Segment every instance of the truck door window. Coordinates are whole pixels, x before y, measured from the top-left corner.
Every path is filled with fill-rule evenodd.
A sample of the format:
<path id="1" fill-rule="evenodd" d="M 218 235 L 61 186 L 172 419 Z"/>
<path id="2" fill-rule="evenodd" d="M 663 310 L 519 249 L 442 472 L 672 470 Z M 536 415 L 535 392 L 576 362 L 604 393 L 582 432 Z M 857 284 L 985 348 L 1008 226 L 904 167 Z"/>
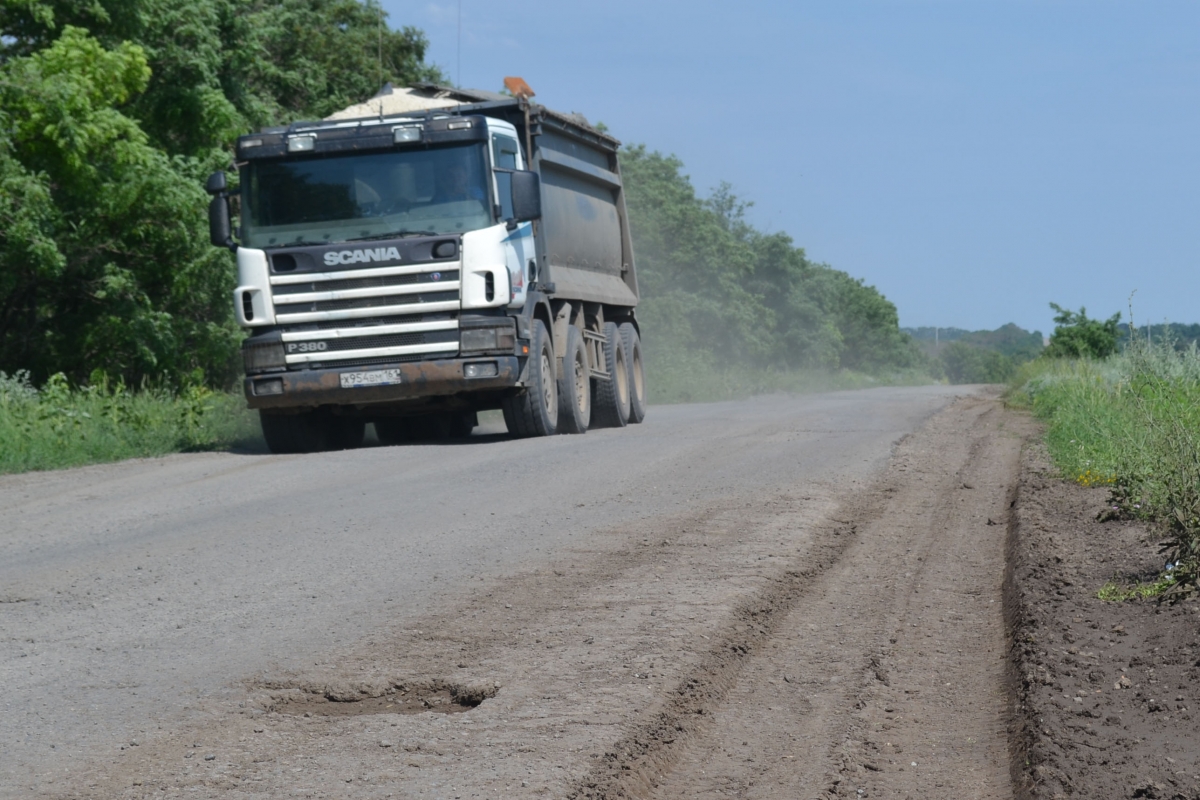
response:
<path id="1" fill-rule="evenodd" d="M 497 201 L 500 208 L 500 220 L 510 220 L 513 216 L 511 200 L 511 171 L 518 169 L 517 161 L 519 153 L 519 147 L 517 142 L 514 138 L 498 134 L 494 134 L 492 138 L 492 145 L 493 163 L 496 181 Z"/>

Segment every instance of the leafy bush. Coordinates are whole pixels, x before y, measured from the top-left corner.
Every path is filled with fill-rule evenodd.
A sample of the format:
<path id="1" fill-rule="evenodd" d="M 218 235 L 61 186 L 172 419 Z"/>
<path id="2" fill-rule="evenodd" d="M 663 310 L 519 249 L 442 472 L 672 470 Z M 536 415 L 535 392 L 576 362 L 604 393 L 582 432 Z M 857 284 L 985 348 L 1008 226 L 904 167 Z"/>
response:
<path id="1" fill-rule="evenodd" d="M 1054 320 L 1056 326 L 1044 354 L 1050 357 L 1083 358 L 1104 358 L 1116 352 L 1121 314 L 1115 314 L 1105 321 L 1093 320 L 1087 317 L 1085 308 L 1081 308 L 1079 312 L 1073 312 L 1063 308 L 1054 303 L 1049 304 L 1056 313 Z"/>

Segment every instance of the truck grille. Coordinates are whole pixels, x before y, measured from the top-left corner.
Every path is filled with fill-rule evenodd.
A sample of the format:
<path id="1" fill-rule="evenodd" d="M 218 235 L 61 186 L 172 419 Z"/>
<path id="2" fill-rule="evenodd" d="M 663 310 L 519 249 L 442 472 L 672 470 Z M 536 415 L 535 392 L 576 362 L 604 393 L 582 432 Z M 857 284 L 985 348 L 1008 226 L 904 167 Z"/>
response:
<path id="1" fill-rule="evenodd" d="M 434 303 L 458 300 L 458 291 L 450 292 L 434 292 L 418 294 L 392 295 L 326 300 L 292 304 L 284 306 L 277 305 L 277 318 L 280 313 L 290 316 L 299 313 L 304 313 L 385 307 L 393 307 L 419 303 Z M 280 304 L 282 298 L 275 301 Z"/>
<path id="2" fill-rule="evenodd" d="M 333 353 L 350 350 L 389 348 L 436 343 L 454 343 L 456 347 L 459 340 L 458 329 L 424 332 L 339 338 L 331 339 L 317 338 L 313 340 L 288 342 L 285 348 L 288 353 L 296 352 L 301 345 L 313 346 L 318 343 L 324 347 L 316 352 Z"/>
<path id="3" fill-rule="evenodd" d="M 356 271 L 271 275 L 272 294 L 277 320 L 282 330 L 288 369 L 374 364 L 430 358 L 444 358 L 457 354 L 459 347 L 458 315 L 460 291 L 458 264 L 442 263 L 432 265 L 373 267 Z"/>
<path id="4" fill-rule="evenodd" d="M 272 292 L 277 297 L 287 295 L 315 292 L 388 287 L 393 286 L 405 286 L 415 284 L 428 284 L 431 288 L 440 286 L 444 283 L 459 281 L 459 274 L 456 270 L 425 273 L 406 274 L 368 278 L 340 279 L 321 282 L 312 281 L 274 286 Z"/>

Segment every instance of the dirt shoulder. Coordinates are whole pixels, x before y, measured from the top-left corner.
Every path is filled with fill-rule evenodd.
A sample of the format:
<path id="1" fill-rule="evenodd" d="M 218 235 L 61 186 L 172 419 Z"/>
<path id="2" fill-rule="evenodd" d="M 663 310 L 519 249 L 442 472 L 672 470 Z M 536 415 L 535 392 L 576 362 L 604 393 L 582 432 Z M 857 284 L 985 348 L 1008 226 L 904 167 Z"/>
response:
<path id="1" fill-rule="evenodd" d="M 1162 567 L 1151 532 L 1143 524 L 1127 521 L 1096 522 L 1108 496 L 1104 488 L 1086 488 L 1057 479 L 1043 448 L 1036 444 L 1025 452 L 1012 531 L 1011 578 L 1007 593 L 1011 623 L 1017 716 L 1014 732 L 1014 778 L 1018 797 L 1158 798 L 1184 800 L 1200 799 L 1200 603 L 1108 602 L 1097 599 L 1097 590 L 1111 579 L 1148 580 Z"/>
<path id="2" fill-rule="evenodd" d="M 648 518 L 594 535 L 550 564 L 480 586 L 459 603 L 339 653 L 317 655 L 303 672 L 262 674 L 235 697 L 207 703 L 204 724 L 160 734 L 91 764 L 75 765 L 44 793 L 49 797 L 380 798 L 393 797 L 764 798 L 889 796 L 1003 798 L 1011 796 L 1005 620 L 1002 599 L 1008 526 L 1022 448 L 1033 427 L 1025 417 L 1005 411 L 994 396 L 977 394 L 958 399 L 897 444 L 890 465 L 871 483 L 798 484 L 788 491 L 711 501 L 698 496 L 686 513 Z"/>

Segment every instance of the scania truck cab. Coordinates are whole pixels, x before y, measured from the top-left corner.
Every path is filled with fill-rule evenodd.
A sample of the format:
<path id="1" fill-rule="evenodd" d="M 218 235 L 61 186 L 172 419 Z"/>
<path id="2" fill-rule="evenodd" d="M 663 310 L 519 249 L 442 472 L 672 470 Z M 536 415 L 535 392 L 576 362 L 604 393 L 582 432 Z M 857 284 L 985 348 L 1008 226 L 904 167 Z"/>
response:
<path id="1" fill-rule="evenodd" d="M 248 335 L 242 346 L 248 405 L 259 410 L 265 439 L 273 452 L 302 452 L 358 446 L 369 422 L 383 443 L 466 436 L 477 423 L 478 411 L 501 408 L 510 434 L 530 437 L 642 421 L 645 405 L 640 338 L 634 314 L 637 296 L 615 141 L 573 117 L 555 114 L 520 98 L 427 86 L 422 90 L 390 91 L 402 104 L 428 106 L 389 114 L 385 95 L 371 117 L 353 109 L 322 122 L 293 124 L 238 138 L 240 221 L 236 241 L 231 227 L 230 192 L 223 172 L 209 179 L 211 240 L 236 252 L 235 315 Z"/>

